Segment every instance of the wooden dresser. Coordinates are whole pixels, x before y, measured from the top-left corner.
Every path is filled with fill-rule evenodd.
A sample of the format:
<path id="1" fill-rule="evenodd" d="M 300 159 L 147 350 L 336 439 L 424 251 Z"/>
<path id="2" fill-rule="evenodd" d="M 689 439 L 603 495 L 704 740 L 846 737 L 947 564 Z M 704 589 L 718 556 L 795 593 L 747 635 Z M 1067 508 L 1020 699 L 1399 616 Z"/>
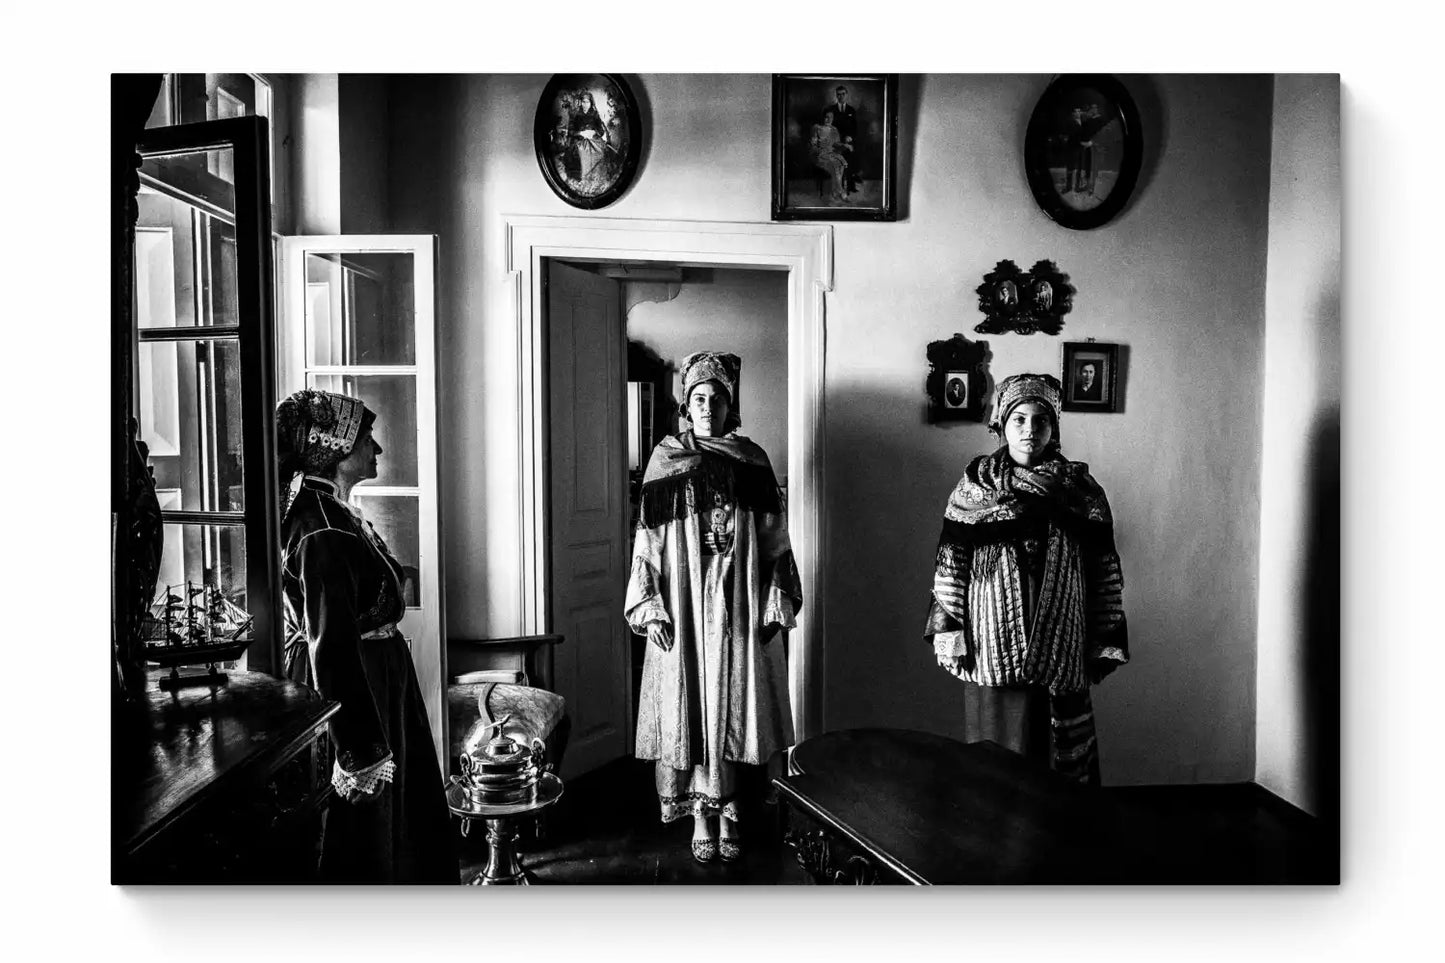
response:
<path id="1" fill-rule="evenodd" d="M 330 797 L 330 756 L 325 724 L 340 706 L 310 689 L 257 672 L 232 672 L 228 684 L 215 689 L 199 685 L 171 694 L 156 690 L 157 674 L 150 674 L 148 705 L 123 707 L 112 724 L 112 883 L 179 883 L 304 882 L 315 878 L 322 815 Z"/>

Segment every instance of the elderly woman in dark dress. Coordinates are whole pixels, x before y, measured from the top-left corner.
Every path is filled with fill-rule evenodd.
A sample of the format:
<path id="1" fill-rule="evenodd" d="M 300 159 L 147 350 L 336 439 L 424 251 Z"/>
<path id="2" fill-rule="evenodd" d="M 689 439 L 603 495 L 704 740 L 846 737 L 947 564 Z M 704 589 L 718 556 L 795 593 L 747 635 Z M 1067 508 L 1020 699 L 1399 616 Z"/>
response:
<path id="1" fill-rule="evenodd" d="M 284 505 L 296 474 L 303 475 L 299 491 L 284 508 L 282 584 L 289 622 L 296 628 L 286 647 L 287 676 L 342 704 L 329 726 L 335 753 L 332 782 L 340 798 L 328 810 L 322 848 L 322 877 L 332 882 L 416 882 L 456 884 L 460 879 L 455 840 L 431 733 L 407 643 L 396 627 L 404 612 L 402 567 L 373 528 L 347 501 L 356 482 L 376 477 L 380 445 L 372 438 L 373 413 L 358 399 L 310 388 L 291 395 L 277 407 L 277 449 Z"/>
<path id="2" fill-rule="evenodd" d="M 937 557 L 929 619 L 925 631 L 939 665 L 963 681 L 964 730 L 968 741 L 990 740 L 1084 783 L 1097 784 L 1099 776 L 1090 687 L 1128 659 L 1127 626 L 1122 606 L 1122 576 L 1106 495 L 1084 464 L 1064 458 L 1059 443 L 1060 384 L 1050 375 L 1021 374 L 998 384 L 993 429 L 1005 442 L 996 451 L 974 458 L 948 501 Z"/>

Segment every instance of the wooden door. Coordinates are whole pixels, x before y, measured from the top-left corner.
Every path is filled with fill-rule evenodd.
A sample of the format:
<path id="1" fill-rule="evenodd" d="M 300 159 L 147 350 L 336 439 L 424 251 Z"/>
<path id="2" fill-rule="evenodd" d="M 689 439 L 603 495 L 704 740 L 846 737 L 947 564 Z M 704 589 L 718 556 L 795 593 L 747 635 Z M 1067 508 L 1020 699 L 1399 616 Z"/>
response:
<path id="1" fill-rule="evenodd" d="M 617 283 L 562 263 L 550 262 L 546 279 L 549 356 L 549 485 L 550 559 L 549 612 L 552 631 L 565 635 L 565 643 L 555 649 L 556 688 L 567 701 L 572 727 L 564 762 L 564 776 L 578 775 L 629 753 L 631 746 L 631 696 L 628 682 L 629 630 L 622 615 L 630 547 L 627 542 L 625 383 L 624 334 Z"/>

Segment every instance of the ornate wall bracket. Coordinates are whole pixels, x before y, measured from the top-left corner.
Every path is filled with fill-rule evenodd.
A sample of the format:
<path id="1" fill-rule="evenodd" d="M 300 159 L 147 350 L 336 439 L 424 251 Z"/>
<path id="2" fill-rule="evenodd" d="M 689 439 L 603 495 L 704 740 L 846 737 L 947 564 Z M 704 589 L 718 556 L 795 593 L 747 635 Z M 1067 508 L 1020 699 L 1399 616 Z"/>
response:
<path id="1" fill-rule="evenodd" d="M 985 316 L 985 320 L 974 327 L 978 333 L 1008 333 L 1031 334 L 1037 331 L 1047 334 L 1058 334 L 1063 325 L 1063 318 L 1071 309 L 1075 290 L 1053 261 L 1039 260 L 1026 272 L 1021 271 L 1013 261 L 1005 259 L 998 262 L 993 270 L 985 275 L 976 292 L 979 297 L 979 309 Z"/>

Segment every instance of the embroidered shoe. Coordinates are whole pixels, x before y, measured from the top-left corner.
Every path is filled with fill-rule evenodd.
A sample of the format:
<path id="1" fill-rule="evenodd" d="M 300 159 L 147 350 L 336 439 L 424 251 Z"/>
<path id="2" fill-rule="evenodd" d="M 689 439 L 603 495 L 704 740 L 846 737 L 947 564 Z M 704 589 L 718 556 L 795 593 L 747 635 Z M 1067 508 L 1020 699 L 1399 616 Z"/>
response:
<path id="1" fill-rule="evenodd" d="M 699 863 L 710 863 L 717 854 L 717 844 L 710 838 L 699 839 L 695 838 L 691 841 L 692 857 Z"/>
<path id="2" fill-rule="evenodd" d="M 739 860 L 742 855 L 742 847 L 739 839 L 723 837 L 718 840 L 718 850 L 722 860 L 726 862 L 733 862 Z"/>

